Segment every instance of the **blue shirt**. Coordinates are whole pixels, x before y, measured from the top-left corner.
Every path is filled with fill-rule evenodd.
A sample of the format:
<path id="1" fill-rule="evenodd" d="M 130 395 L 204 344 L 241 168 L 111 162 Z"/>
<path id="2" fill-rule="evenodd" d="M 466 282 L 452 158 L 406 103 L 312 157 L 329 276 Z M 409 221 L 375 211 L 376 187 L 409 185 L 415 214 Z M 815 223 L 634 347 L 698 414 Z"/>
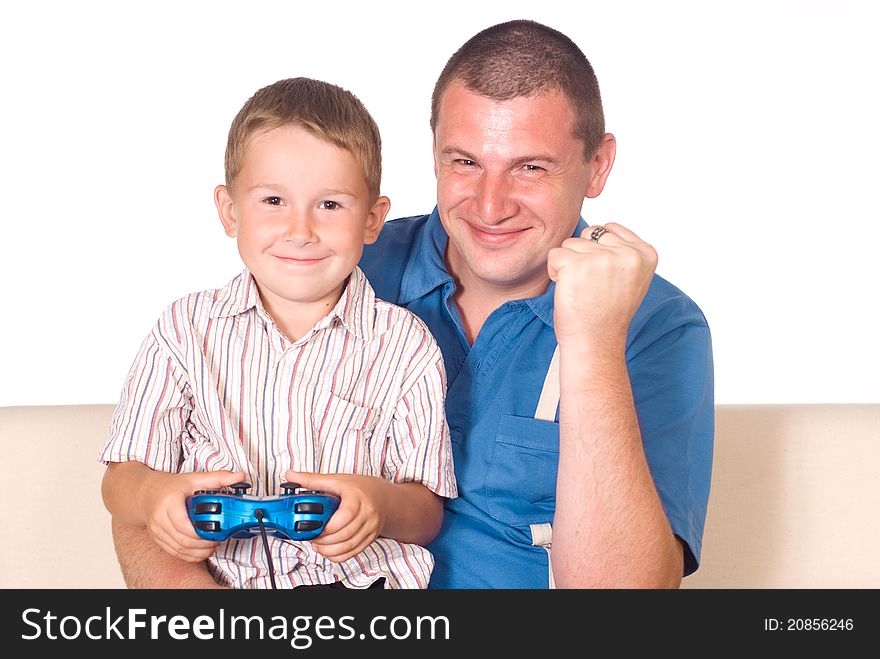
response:
<path id="1" fill-rule="evenodd" d="M 436 338 L 444 357 L 448 380 L 446 407 L 460 497 L 446 501 L 442 531 L 429 547 L 436 559 L 431 588 L 548 588 L 549 579 L 548 550 L 535 544 L 534 526 L 553 524 L 559 437 L 558 410 L 555 422 L 535 419 L 535 411 L 556 345 L 553 323 L 554 283 L 540 296 L 506 302 L 488 317 L 471 347 L 468 343 L 461 319 L 453 300 L 455 284 L 443 261 L 448 238 L 435 207 L 432 215 L 403 218 L 386 223 L 376 243 L 366 247 L 360 265 L 380 298 L 403 306 L 422 317 Z M 709 328 L 697 304 L 657 274 L 629 327 L 626 356 L 643 443 L 650 469 L 674 533 L 685 542 L 685 576 L 697 569 L 709 491 L 714 433 L 713 366 Z M 587 225 L 581 219 L 574 236 Z"/>

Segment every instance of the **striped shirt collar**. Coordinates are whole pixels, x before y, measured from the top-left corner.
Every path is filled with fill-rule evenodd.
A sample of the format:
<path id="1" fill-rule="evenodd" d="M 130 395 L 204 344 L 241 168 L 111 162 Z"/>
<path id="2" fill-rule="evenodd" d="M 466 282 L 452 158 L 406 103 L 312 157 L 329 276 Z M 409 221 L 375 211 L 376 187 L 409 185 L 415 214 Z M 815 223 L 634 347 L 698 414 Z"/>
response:
<path id="1" fill-rule="evenodd" d="M 347 331 L 365 342 L 371 341 L 376 333 L 375 294 L 360 267 L 355 267 L 339 300 L 332 311 L 315 324 L 313 331 L 317 331 L 329 326 L 337 319 Z M 228 317 L 245 313 L 252 309 L 270 322 L 272 318 L 266 311 L 260 298 L 258 287 L 251 273 L 246 268 L 224 287 L 216 290 L 210 316 L 214 318 Z"/>

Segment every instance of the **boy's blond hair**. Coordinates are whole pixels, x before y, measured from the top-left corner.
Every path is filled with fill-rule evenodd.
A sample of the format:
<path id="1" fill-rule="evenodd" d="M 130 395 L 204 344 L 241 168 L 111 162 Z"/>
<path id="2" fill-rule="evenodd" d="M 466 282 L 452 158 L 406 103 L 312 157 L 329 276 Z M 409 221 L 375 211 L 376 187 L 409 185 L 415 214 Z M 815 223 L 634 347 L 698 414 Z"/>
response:
<path id="1" fill-rule="evenodd" d="M 229 132 L 225 157 L 225 174 L 226 186 L 231 189 L 241 168 L 248 141 L 257 133 L 289 124 L 299 125 L 321 138 L 352 153 L 361 165 L 372 203 L 378 198 L 381 178 L 381 139 L 377 125 L 360 100 L 350 92 L 332 84 L 304 77 L 299 77 L 279 81 L 260 89 L 245 103 L 232 122 Z"/>

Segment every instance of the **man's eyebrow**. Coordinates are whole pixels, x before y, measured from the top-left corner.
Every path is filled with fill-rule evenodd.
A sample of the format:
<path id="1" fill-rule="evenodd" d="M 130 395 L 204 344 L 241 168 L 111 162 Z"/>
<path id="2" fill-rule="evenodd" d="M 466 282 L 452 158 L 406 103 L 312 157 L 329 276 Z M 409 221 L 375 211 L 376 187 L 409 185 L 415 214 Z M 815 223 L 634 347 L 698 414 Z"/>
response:
<path id="1" fill-rule="evenodd" d="M 553 157 L 546 154 L 534 154 L 532 155 L 526 156 L 515 159 L 512 164 L 518 166 L 535 163 L 556 164 L 559 162 Z"/>
<path id="2" fill-rule="evenodd" d="M 469 160 L 478 161 L 477 155 L 476 156 L 456 147 L 446 147 L 441 150 L 441 156 L 457 156 Z"/>
<path id="3" fill-rule="evenodd" d="M 511 166 L 516 167 L 536 162 L 548 164 L 558 164 L 557 159 L 547 154 L 535 154 L 518 157 L 511 162 Z M 479 157 L 459 148 L 453 147 L 447 147 L 441 150 L 441 156 L 454 156 L 469 160 L 476 162 L 480 161 Z"/>

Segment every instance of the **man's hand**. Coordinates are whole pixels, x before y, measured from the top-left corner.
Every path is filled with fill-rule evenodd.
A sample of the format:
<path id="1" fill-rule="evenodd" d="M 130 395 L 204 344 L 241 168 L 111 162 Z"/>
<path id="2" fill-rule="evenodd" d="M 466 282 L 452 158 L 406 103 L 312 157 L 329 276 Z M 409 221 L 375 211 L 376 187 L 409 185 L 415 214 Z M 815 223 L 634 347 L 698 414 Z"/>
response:
<path id="1" fill-rule="evenodd" d="M 631 231 L 619 224 L 611 223 L 605 225 L 606 232 L 595 242 L 589 237 L 596 227 L 587 227 L 579 237 L 566 239 L 560 247 L 552 249 L 548 256 L 548 273 L 552 281 L 556 282 L 554 322 L 558 344 L 601 345 L 604 349 L 615 348 L 622 352 L 625 348 L 626 334 L 631 320 L 648 290 L 658 259 L 656 251 Z"/>

